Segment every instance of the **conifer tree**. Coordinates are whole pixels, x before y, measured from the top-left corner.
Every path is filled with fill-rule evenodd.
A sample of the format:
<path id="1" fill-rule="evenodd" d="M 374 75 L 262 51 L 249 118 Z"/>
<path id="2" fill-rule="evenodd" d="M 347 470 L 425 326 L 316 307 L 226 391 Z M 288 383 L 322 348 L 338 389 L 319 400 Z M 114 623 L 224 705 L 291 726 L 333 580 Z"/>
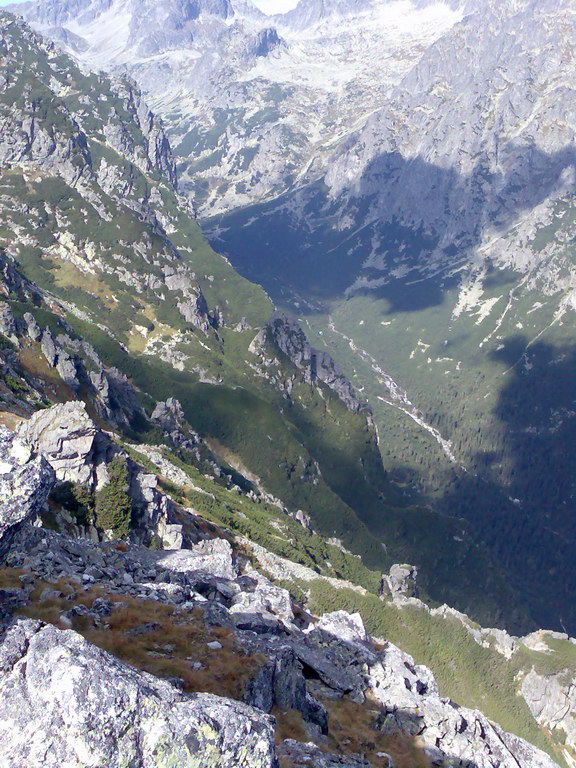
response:
<path id="1" fill-rule="evenodd" d="M 129 533 L 131 525 L 131 500 L 129 494 L 128 472 L 126 462 L 122 457 L 116 455 L 108 466 L 109 482 L 96 493 L 95 509 L 97 526 L 105 530 L 112 530 L 117 537 L 126 537 Z"/>

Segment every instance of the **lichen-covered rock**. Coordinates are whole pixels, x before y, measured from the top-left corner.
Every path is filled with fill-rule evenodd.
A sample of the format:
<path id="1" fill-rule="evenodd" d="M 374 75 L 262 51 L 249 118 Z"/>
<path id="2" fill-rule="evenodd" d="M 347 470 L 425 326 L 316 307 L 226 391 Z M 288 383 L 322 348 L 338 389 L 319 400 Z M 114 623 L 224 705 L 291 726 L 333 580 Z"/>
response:
<path id="1" fill-rule="evenodd" d="M 275 620 L 280 619 L 284 625 L 290 625 L 294 619 L 291 596 L 287 590 L 271 583 L 267 578 L 256 572 L 252 571 L 242 579 L 244 588 L 234 599 L 230 610 L 232 614 L 239 616 L 246 614 L 254 614 L 263 619 Z"/>
<path id="2" fill-rule="evenodd" d="M 0 427 L 0 558 L 6 553 L 13 536 L 24 522 L 33 519 L 43 506 L 54 483 L 54 475 L 49 464 L 24 441 L 4 427 Z"/>
<path id="3" fill-rule="evenodd" d="M 65 631 L 33 621 L 20 621 L 9 629 L 0 648 L 0 749 L 2 768 L 127 768 L 271 768 L 275 767 L 273 720 L 263 713 L 244 704 L 209 694 L 184 695 L 169 683 L 130 667 L 89 643 L 74 631 Z"/>
<path id="4" fill-rule="evenodd" d="M 556 673 L 546 674 L 539 673 L 534 668 L 522 679 L 521 692 L 537 722 L 550 731 L 563 731 L 566 746 L 576 752 L 576 685 L 573 671 L 569 669 Z"/>

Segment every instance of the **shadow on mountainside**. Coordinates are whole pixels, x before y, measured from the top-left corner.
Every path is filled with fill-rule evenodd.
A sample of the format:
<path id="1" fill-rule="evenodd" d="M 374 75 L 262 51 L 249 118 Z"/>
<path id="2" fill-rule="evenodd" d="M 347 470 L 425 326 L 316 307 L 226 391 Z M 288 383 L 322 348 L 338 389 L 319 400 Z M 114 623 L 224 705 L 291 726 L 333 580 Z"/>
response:
<path id="1" fill-rule="evenodd" d="M 482 240 L 486 226 L 505 233 L 526 212 L 546 199 L 558 186 L 566 169 L 576 165 L 576 149 L 570 146 L 550 155 L 534 147 L 508 147 L 507 157 L 514 158 L 496 174 L 487 173 L 487 162 L 481 158 L 470 175 L 463 177 L 451 168 L 442 168 L 418 158 L 406 160 L 397 152 L 383 154 L 370 163 L 356 188 L 354 198 L 328 201 L 326 188 L 319 182 L 285 194 L 276 201 L 229 214 L 217 222 L 227 229 L 215 243 L 247 277 L 263 284 L 277 300 L 288 303 L 303 296 L 296 310 L 301 316 L 314 311 L 325 301 L 341 298 L 359 274 L 372 280 L 385 276 L 388 281 L 368 294 L 388 300 L 388 315 L 441 305 L 459 277 L 447 272 L 467 262 L 470 254 Z M 469 521 L 477 540 L 484 541 L 539 625 L 576 632 L 576 576 L 572 574 L 576 529 L 574 509 L 576 467 L 574 406 L 576 347 L 567 343 L 563 349 L 540 342 L 530 347 L 530 370 L 519 360 L 529 340 L 511 337 L 491 359 L 514 367 L 503 387 L 492 416 L 497 426 L 506 430 L 504 449 L 509 467 L 503 472 L 499 452 L 478 449 L 472 462 L 478 474 L 457 472 L 447 475 L 435 509 Z M 433 225 L 425 231 L 397 219 L 398 210 L 422 212 Z M 422 278 L 421 268 L 435 251 L 435 274 Z M 366 261 L 376 243 L 380 258 L 377 270 Z M 508 275 L 495 270 L 487 279 L 504 284 Z M 379 222 L 372 213 L 375 204 L 387 220 Z M 446 231 L 446 211 L 458 217 Z"/>
<path id="2" fill-rule="evenodd" d="M 576 634 L 576 574 L 572 566 L 576 559 L 576 413 L 575 402 L 576 382 L 576 344 L 561 346 L 540 342 L 528 347 L 527 337 L 518 336 L 507 340 L 502 349 L 492 353 L 492 360 L 505 361 L 512 368 L 492 413 L 496 423 L 505 429 L 503 451 L 491 452 L 478 451 L 471 463 L 477 472 L 457 473 L 445 486 L 450 490 L 442 495 L 435 506 L 449 514 L 467 519 L 480 540 L 487 545 L 495 561 L 503 567 L 516 591 L 530 607 L 531 614 L 538 626 Z"/>
<path id="3" fill-rule="evenodd" d="M 466 262 L 470 254 L 482 240 L 486 227 L 504 232 L 517 221 L 520 215 L 544 201 L 557 188 L 566 169 L 576 165 L 576 148 L 568 147 L 550 155 L 535 147 L 516 147 L 508 145 L 508 154 L 514 154 L 514 162 L 495 173 L 488 173 L 488 159 L 480 158 L 470 174 L 464 177 L 453 169 L 429 163 L 419 157 L 406 159 L 398 152 L 384 153 L 369 163 L 351 195 L 329 199 L 327 187 L 320 181 L 290 191 L 268 203 L 253 205 L 206 221 L 209 236 L 217 250 L 224 252 L 243 275 L 263 285 L 278 303 L 284 304 L 300 297 L 313 304 L 340 298 L 360 274 L 369 278 L 379 278 L 400 267 L 403 277 L 404 293 L 383 285 L 376 289 L 391 302 L 391 311 L 406 311 L 440 304 L 443 300 L 442 284 L 420 290 L 409 274 L 413 269 L 415 278 L 422 276 L 418 271 L 434 252 L 437 272 L 443 273 Z M 378 256 L 377 270 L 368 258 L 374 248 Z M 425 227 L 418 221 L 423 214 L 427 223 Z M 299 311 L 306 312 L 306 305 L 302 303 Z"/>

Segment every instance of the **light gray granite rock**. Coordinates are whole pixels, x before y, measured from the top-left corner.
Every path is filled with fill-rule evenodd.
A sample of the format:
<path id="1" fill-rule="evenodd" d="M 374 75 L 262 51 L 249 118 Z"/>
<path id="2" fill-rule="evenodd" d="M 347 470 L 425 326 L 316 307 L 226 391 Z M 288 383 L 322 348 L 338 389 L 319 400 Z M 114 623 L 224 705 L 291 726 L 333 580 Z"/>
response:
<path id="1" fill-rule="evenodd" d="M 78 401 L 72 401 L 37 412 L 27 421 L 21 423 L 19 433 L 47 458 L 54 469 L 58 480 L 85 483 L 94 488 L 98 483 L 99 475 L 104 478 L 106 460 L 112 452 L 109 442 L 89 416 L 83 403 Z"/>
<path id="2" fill-rule="evenodd" d="M 12 538 L 22 524 L 33 519 L 41 510 L 54 483 L 54 474 L 48 462 L 23 440 L 6 428 L 0 426 L 0 558 L 7 552 Z"/>
<path id="3" fill-rule="evenodd" d="M 130 667 L 89 643 L 74 631 L 65 631 L 33 621 L 18 621 L 7 633 L 0 647 L 0 751 L 3 768 L 128 768 L 272 768 L 276 765 L 272 719 L 260 711 L 238 702 L 208 694 L 184 695 L 169 683 Z"/>
<path id="4" fill-rule="evenodd" d="M 573 671 L 569 669 L 556 673 L 542 674 L 533 669 L 523 678 L 520 691 L 537 722 L 551 731 L 563 731 L 566 746 L 576 752 L 576 684 Z"/>

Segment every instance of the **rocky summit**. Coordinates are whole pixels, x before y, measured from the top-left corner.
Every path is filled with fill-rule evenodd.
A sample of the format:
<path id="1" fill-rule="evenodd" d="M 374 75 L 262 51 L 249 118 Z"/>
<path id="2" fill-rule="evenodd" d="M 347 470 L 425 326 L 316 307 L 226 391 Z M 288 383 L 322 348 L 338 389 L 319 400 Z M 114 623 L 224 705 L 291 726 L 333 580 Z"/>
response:
<path id="1" fill-rule="evenodd" d="M 573 0 L 301 0 L 292 8 L 272 0 L 28 0 L 0 10 L 0 768 L 576 768 L 576 616 L 574 558 L 574 193 Z"/>

